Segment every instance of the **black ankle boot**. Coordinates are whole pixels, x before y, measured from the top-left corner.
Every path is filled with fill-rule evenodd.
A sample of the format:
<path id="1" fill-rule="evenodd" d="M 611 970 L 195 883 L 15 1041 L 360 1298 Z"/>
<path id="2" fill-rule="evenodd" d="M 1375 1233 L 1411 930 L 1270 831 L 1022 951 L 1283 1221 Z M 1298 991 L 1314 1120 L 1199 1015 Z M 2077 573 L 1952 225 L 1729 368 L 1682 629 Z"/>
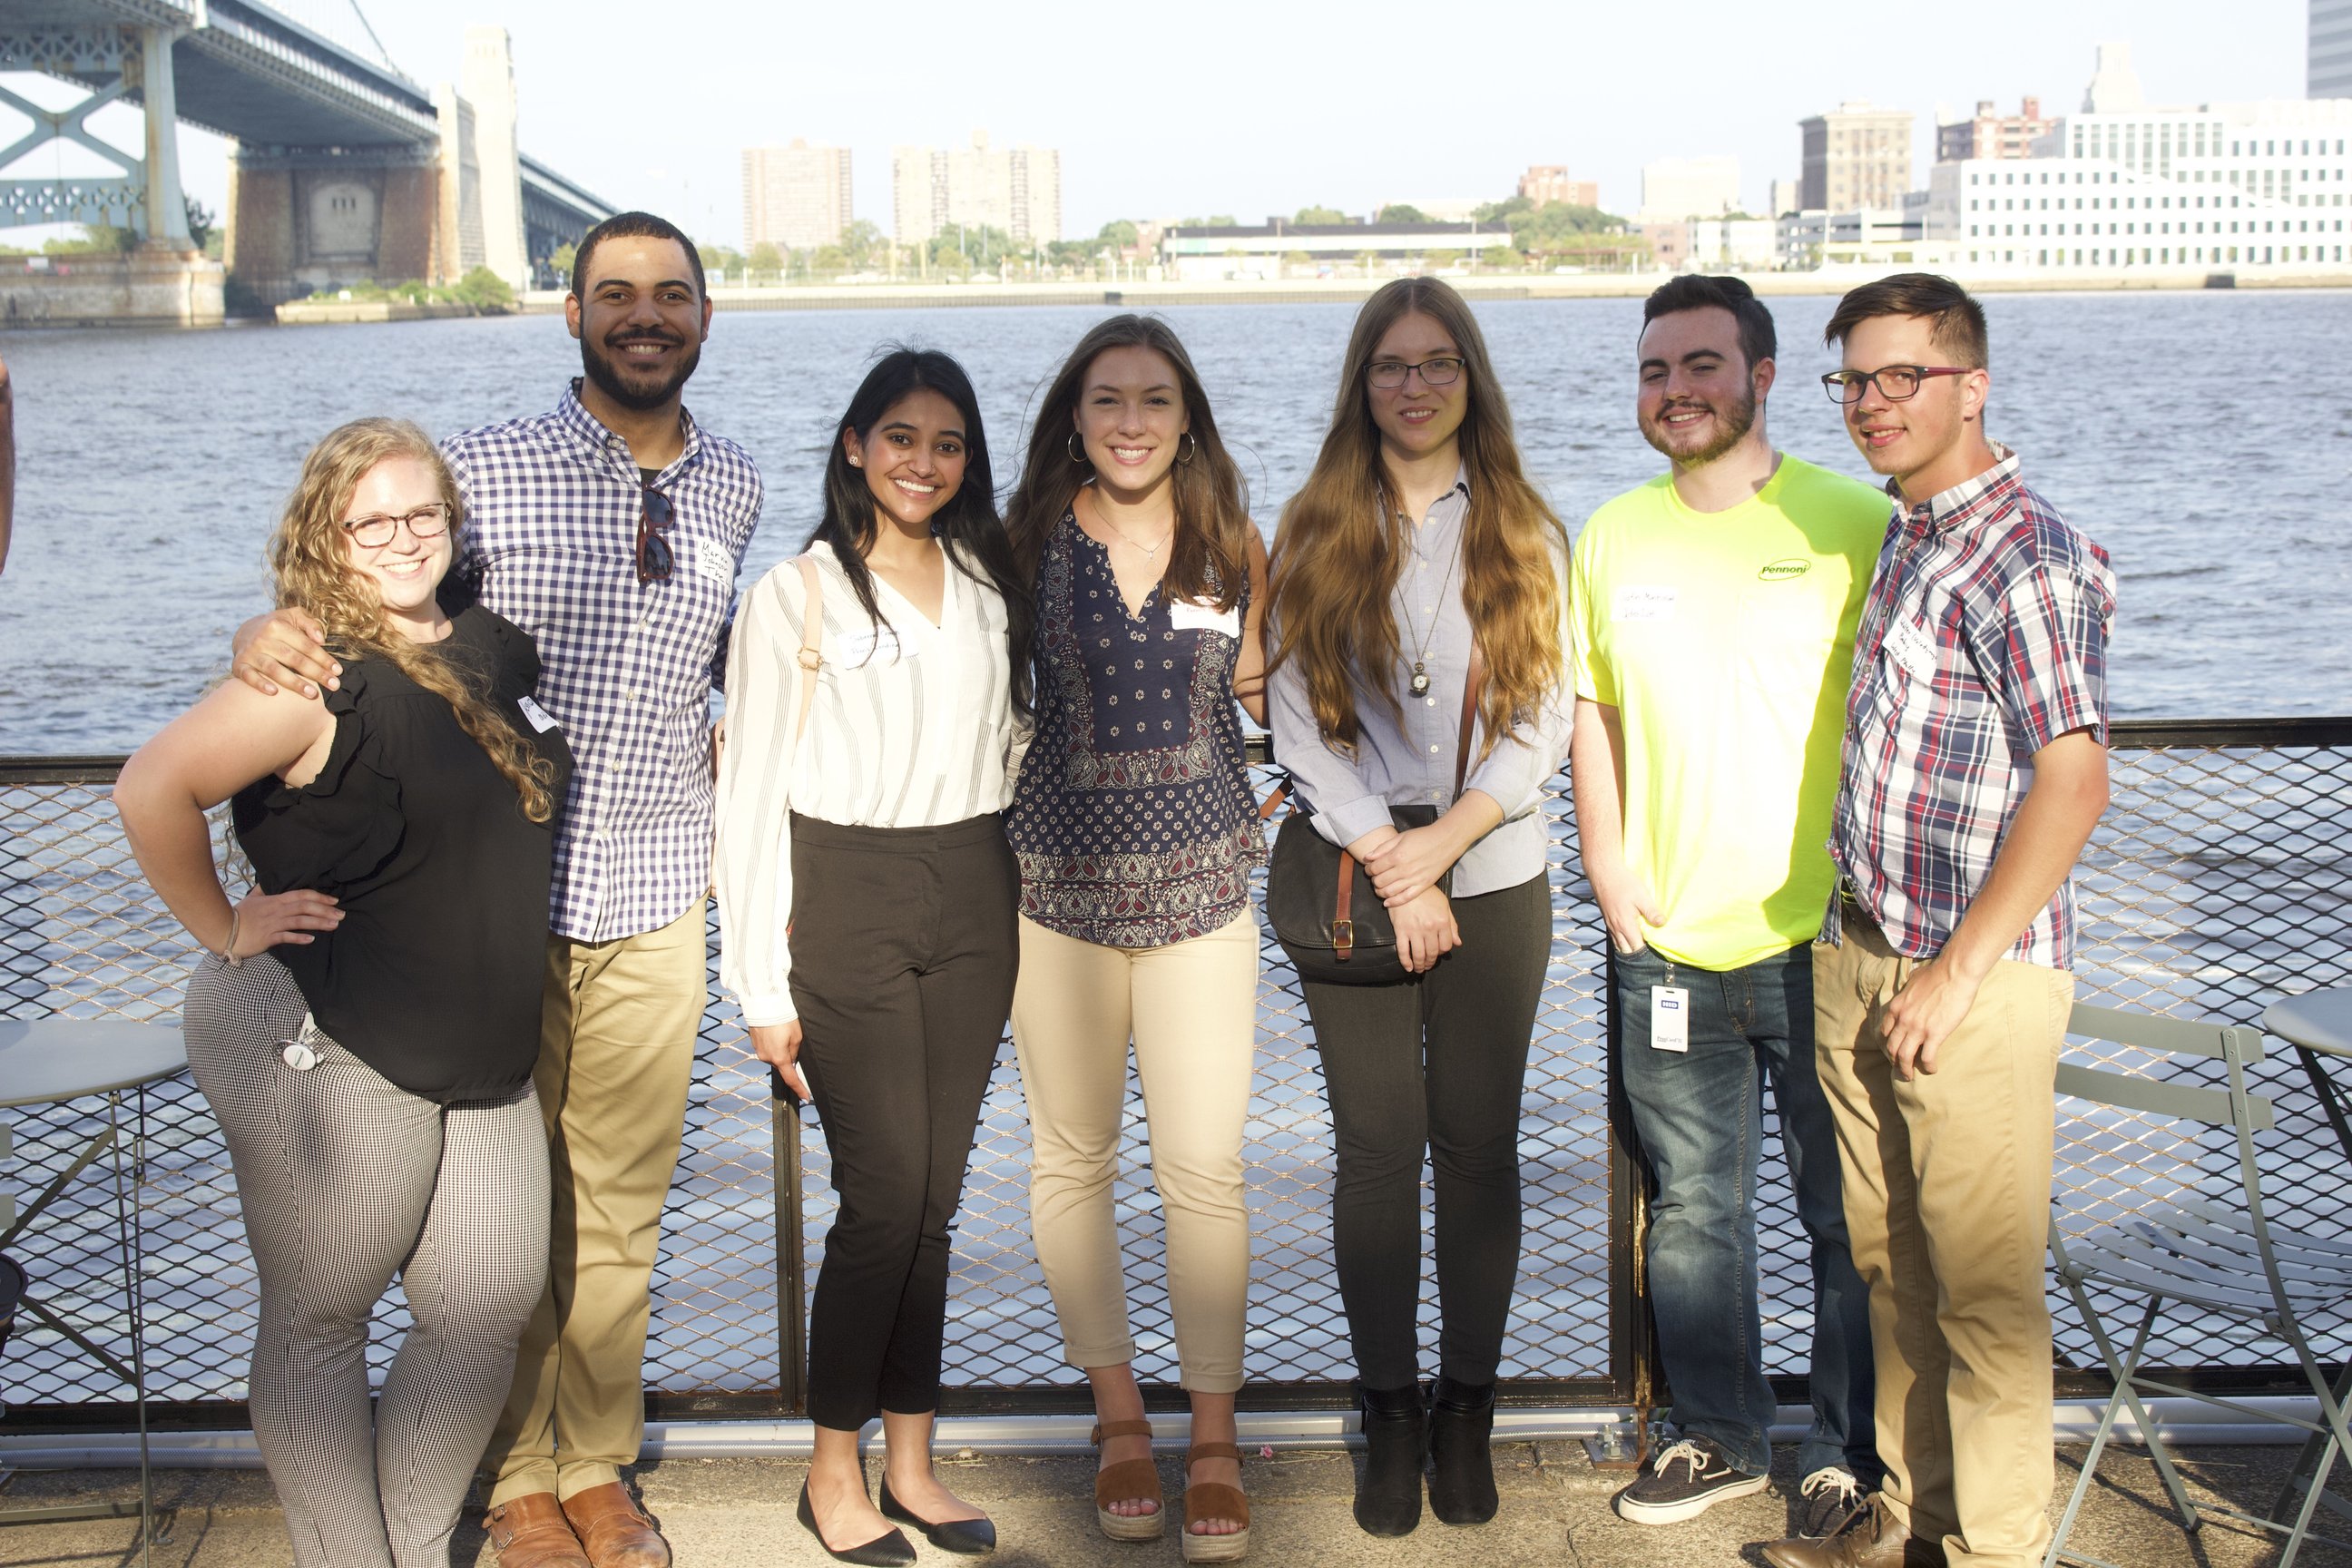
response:
<path id="1" fill-rule="evenodd" d="M 1392 1537 L 1407 1534 L 1416 1527 L 1421 1518 L 1423 1474 L 1427 1447 L 1426 1418 L 1418 1385 L 1393 1390 L 1375 1390 L 1359 1385 L 1357 1392 L 1367 1455 L 1354 1500 L 1354 1515 L 1360 1528 L 1373 1536 Z"/>
<path id="2" fill-rule="evenodd" d="M 1441 1375 L 1433 1391 L 1429 1437 L 1433 1465 L 1429 1489 L 1432 1510 L 1448 1525 L 1479 1524 L 1491 1521 L 1497 1510 L 1497 1496 L 1491 1461 L 1490 1442 L 1495 1415 L 1495 1384 L 1468 1385 Z"/>

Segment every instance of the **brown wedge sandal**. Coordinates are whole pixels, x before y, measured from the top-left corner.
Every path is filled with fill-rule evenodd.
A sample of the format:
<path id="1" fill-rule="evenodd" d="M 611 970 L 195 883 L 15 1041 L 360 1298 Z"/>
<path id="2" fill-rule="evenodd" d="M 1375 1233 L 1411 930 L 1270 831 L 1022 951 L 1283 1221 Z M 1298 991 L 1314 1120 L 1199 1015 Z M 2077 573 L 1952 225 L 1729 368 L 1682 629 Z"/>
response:
<path id="1" fill-rule="evenodd" d="M 1150 1458 L 1122 1460 L 1098 1471 L 1094 1483 L 1098 1527 L 1107 1539 L 1125 1542 L 1154 1541 L 1163 1536 L 1166 1519 L 1164 1493 L 1155 1463 Z M 1105 1438 L 1139 1436 L 1149 1438 L 1154 1435 L 1150 1421 L 1140 1419 L 1096 1424 L 1088 1440 L 1098 1449 Z M 1130 1516 L 1111 1512 L 1110 1504 L 1122 1500 L 1149 1500 L 1157 1505 L 1150 1514 Z"/>
<path id="2" fill-rule="evenodd" d="M 1248 1551 L 1250 1511 L 1246 1497 L 1241 1489 L 1220 1482 L 1190 1483 L 1191 1463 L 1201 1458 L 1230 1458 L 1239 1464 L 1244 1458 L 1236 1444 L 1207 1443 L 1191 1447 L 1186 1458 L 1188 1482 L 1183 1498 L 1185 1520 L 1181 1546 L 1183 1561 L 1189 1563 L 1222 1563 L 1241 1561 Z M 1226 1534 L 1196 1533 L 1192 1526 L 1207 1518 L 1238 1521 L 1241 1529 Z"/>

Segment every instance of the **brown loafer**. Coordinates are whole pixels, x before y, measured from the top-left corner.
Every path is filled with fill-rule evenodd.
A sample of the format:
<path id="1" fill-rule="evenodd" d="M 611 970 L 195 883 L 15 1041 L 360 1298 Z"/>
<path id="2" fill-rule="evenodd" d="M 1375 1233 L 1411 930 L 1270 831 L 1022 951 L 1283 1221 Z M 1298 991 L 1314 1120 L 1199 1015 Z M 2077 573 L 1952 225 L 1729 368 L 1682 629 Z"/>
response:
<path id="1" fill-rule="evenodd" d="M 638 1507 L 623 1483 L 615 1481 L 579 1492 L 562 1502 L 562 1510 L 585 1548 L 590 1568 L 670 1568 L 671 1552 L 652 1519 Z"/>
<path id="2" fill-rule="evenodd" d="M 490 1509 L 483 1523 L 492 1546 L 498 1551 L 499 1568 L 593 1568 L 552 1492 L 532 1492 Z"/>
<path id="3" fill-rule="evenodd" d="M 1947 1555 L 1939 1542 L 1913 1537 L 1906 1526 L 1896 1521 L 1882 1501 L 1874 1497 L 1840 1534 L 1825 1539 L 1791 1537 L 1763 1546 L 1762 1558 L 1773 1568 L 1947 1568 Z"/>

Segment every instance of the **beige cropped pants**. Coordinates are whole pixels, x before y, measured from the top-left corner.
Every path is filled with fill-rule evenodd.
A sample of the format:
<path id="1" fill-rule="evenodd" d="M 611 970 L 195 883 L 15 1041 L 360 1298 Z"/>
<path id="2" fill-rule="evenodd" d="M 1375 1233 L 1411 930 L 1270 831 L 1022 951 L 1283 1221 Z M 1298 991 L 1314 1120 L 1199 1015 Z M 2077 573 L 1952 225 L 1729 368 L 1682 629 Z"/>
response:
<path id="1" fill-rule="evenodd" d="M 1032 1215 L 1035 1247 L 1060 1319 L 1067 1362 L 1083 1369 L 1120 1365 L 1135 1360 L 1113 1204 L 1130 1037 L 1144 1096 L 1150 1163 L 1166 1224 L 1166 1273 L 1183 1386 L 1197 1393 L 1233 1393 L 1240 1388 L 1250 1252 L 1241 1151 L 1253 1072 L 1260 933 L 1252 910 L 1213 933 L 1161 947 L 1123 948 L 1088 942 L 1020 919 L 1020 969 L 1011 1022 L 1033 1130 Z"/>

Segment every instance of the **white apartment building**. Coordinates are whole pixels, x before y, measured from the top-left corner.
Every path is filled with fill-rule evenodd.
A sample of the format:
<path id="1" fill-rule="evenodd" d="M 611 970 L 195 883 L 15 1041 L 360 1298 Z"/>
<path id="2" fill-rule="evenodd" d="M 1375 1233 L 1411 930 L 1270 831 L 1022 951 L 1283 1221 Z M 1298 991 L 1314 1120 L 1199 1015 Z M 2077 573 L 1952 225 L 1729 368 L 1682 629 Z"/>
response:
<path id="1" fill-rule="evenodd" d="M 894 238 L 901 245 L 922 244 L 958 226 L 999 228 L 1017 242 L 1040 244 L 1061 238 L 1061 187 L 1059 150 L 1024 145 L 1007 149 L 992 149 L 986 131 L 977 131 L 969 149 L 895 148 L 893 155 Z"/>
<path id="2" fill-rule="evenodd" d="M 788 249 L 803 249 L 836 244 L 852 220 L 851 151 L 845 147 L 812 146 L 797 138 L 787 147 L 746 148 L 741 154 L 743 198 L 743 240 L 747 249 L 766 242 Z"/>
<path id="3" fill-rule="evenodd" d="M 2352 99 L 2207 105 L 2200 109 L 2081 114 L 2060 121 L 2030 161 L 1973 160 L 1936 165 L 1932 173 L 1925 237 L 1955 242 L 1954 258 L 1976 266 L 2310 269 L 2347 264 Z"/>
<path id="4" fill-rule="evenodd" d="M 1642 197 L 1637 221 L 1643 225 L 1720 216 L 1740 207 L 1740 168 L 1737 157 L 1711 156 L 1657 160 L 1643 165 Z"/>

